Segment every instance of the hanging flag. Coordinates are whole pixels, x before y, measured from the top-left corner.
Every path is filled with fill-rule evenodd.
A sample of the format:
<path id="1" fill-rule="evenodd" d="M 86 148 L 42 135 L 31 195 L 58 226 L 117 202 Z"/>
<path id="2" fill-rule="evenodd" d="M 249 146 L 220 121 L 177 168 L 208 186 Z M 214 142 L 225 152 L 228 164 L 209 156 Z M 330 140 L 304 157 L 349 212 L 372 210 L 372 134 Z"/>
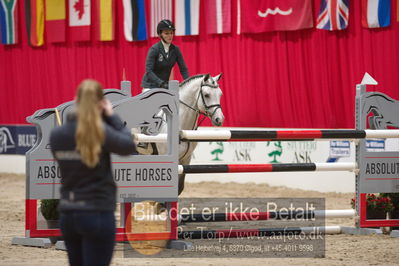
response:
<path id="1" fill-rule="evenodd" d="M 399 0 L 397 0 L 396 6 L 397 8 L 397 22 L 399 22 Z"/>
<path id="2" fill-rule="evenodd" d="M 172 21 L 172 4 L 171 0 L 151 0 L 150 15 L 150 19 L 151 25 L 150 23 L 151 32 L 150 30 L 151 37 L 157 37 L 157 31 L 156 29 L 159 22 L 164 19 L 167 19 Z"/>
<path id="3" fill-rule="evenodd" d="M 1 39 L 1 43 L 9 45 L 11 44 L 15 44 L 18 42 L 17 25 L 18 18 L 17 15 L 17 0 L 0 0 L 0 23 Z"/>
<path id="4" fill-rule="evenodd" d="M 124 34 L 127 41 L 132 41 L 147 40 L 147 30 L 145 10 L 145 5 L 144 0 L 123 0 L 124 14 Z"/>
<path id="5" fill-rule="evenodd" d="M 230 33 L 231 31 L 231 0 L 206 0 L 205 3 L 206 12 L 205 14 L 207 18 L 207 33 L 211 34 L 215 34 Z"/>
<path id="6" fill-rule="evenodd" d="M 390 17 L 391 5 L 390 0 L 362 0 L 361 4 L 362 8 L 362 26 L 368 28 L 373 28 L 386 27 L 390 25 Z"/>
<path id="7" fill-rule="evenodd" d="M 44 0 L 26 0 L 25 5 L 26 23 L 29 42 L 31 46 L 42 46 L 44 43 Z"/>
<path id="8" fill-rule="evenodd" d="M 331 31 L 336 30 L 341 30 L 346 29 L 348 25 L 349 15 L 349 0 L 321 0 L 320 9 L 319 15 L 317 19 L 317 28 Z"/>
<path id="9" fill-rule="evenodd" d="M 286 0 L 282 1 L 276 0 L 260 0 L 242 1 L 238 0 L 238 4 L 237 33 L 240 34 L 241 32 L 248 33 L 256 33 L 272 31 L 289 31 L 309 28 L 313 27 L 312 5 L 311 0 Z"/>
<path id="10" fill-rule="evenodd" d="M 97 19 L 98 18 L 96 22 L 98 23 L 96 28 L 98 29 L 97 34 L 97 40 L 102 41 L 113 41 L 115 38 L 115 1 L 113 0 L 96 0 L 97 15 Z"/>
<path id="11" fill-rule="evenodd" d="M 175 0 L 175 24 L 176 30 L 175 34 L 178 36 L 187 35 L 199 35 L 199 18 L 200 0 Z"/>
<path id="12" fill-rule="evenodd" d="M 91 9 L 91 5 L 90 0 L 69 0 L 69 24 L 70 36 L 72 41 L 89 41 L 90 39 L 91 15 L 90 16 Z"/>
<path id="13" fill-rule="evenodd" d="M 66 30 L 66 5 L 65 0 L 45 0 L 45 8 L 46 12 L 45 16 L 46 20 L 45 26 L 46 30 L 46 38 L 47 42 L 55 43 L 58 42 L 65 42 L 66 38 L 65 36 Z"/>

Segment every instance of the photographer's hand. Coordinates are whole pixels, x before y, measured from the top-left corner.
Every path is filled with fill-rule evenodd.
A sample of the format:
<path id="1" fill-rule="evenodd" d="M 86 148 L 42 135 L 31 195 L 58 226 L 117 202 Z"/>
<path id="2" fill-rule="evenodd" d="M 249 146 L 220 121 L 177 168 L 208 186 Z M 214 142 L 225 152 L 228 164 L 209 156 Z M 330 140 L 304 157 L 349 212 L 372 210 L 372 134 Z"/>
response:
<path id="1" fill-rule="evenodd" d="M 114 112 L 112 106 L 111 102 L 107 99 L 103 99 L 101 102 L 101 107 L 105 116 L 112 116 Z"/>

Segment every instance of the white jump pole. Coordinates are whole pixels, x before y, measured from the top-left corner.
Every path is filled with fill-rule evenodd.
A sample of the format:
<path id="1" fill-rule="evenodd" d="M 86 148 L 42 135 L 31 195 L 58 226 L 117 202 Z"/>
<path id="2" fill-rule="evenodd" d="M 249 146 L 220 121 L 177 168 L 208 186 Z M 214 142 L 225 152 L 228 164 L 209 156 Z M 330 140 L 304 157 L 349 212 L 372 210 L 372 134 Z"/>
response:
<path id="1" fill-rule="evenodd" d="M 341 234 L 342 232 L 341 226 L 326 226 L 322 227 L 301 227 L 302 232 L 307 233 L 314 233 L 315 230 L 319 230 L 320 233 L 329 234 L 327 235 L 334 234 Z"/>
<path id="2" fill-rule="evenodd" d="M 355 171 L 353 170 L 357 169 L 357 163 L 351 162 L 341 162 L 337 163 L 315 163 L 316 167 L 316 170 L 314 171 Z"/>
<path id="3" fill-rule="evenodd" d="M 356 215 L 356 211 L 353 209 L 346 209 L 342 210 L 324 210 L 314 211 L 315 215 L 315 218 L 351 218 L 355 216 Z"/>
<path id="4" fill-rule="evenodd" d="M 324 219 L 345 218 L 351 218 L 355 217 L 356 213 L 356 211 L 352 209 L 345 209 L 341 210 L 317 210 L 313 212 L 314 214 L 314 219 Z M 162 213 L 162 214 L 145 215 L 141 216 L 135 216 L 136 221 L 166 221 L 168 217 L 166 213 Z M 264 219 L 260 218 L 258 219 L 253 219 L 257 221 L 266 220 L 275 220 L 272 218 Z M 179 223 L 183 220 L 181 215 L 179 213 L 178 218 Z M 226 220 L 222 222 L 239 222 L 240 220 L 229 221 Z M 215 222 L 211 219 L 207 219 L 207 222 Z M 294 220 L 296 219 L 292 219 L 287 218 L 282 220 Z M 299 216 L 302 214 L 298 214 Z"/>

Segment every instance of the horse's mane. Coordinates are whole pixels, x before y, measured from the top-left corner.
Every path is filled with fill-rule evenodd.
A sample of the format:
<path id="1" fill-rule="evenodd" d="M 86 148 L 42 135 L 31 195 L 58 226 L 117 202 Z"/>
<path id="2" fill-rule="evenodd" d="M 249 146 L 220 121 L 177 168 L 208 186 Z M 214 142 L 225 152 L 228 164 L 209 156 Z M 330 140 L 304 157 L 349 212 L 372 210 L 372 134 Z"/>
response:
<path id="1" fill-rule="evenodd" d="M 187 84 L 191 82 L 192 81 L 196 80 L 196 79 L 201 78 L 206 75 L 204 74 L 197 74 L 199 75 L 195 75 L 188 78 L 179 84 L 179 87 L 182 87 Z"/>

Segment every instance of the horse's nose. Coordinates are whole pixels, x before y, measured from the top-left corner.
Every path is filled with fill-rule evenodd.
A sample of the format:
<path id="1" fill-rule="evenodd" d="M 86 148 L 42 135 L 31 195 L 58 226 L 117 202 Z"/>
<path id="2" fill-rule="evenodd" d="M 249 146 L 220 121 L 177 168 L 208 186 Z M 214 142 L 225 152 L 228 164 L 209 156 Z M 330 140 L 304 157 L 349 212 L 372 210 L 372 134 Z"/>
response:
<path id="1" fill-rule="evenodd" d="M 218 117 L 215 119 L 215 124 L 218 126 L 222 125 L 222 119 Z"/>

